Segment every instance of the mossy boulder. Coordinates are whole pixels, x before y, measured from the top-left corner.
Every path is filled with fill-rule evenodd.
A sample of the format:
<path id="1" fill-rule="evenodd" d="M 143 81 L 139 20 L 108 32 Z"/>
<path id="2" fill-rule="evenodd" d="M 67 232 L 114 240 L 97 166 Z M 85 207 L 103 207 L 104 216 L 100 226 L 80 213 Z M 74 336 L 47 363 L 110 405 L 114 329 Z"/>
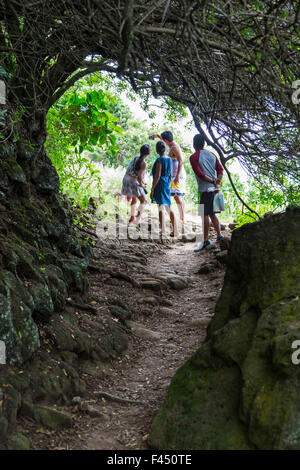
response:
<path id="1" fill-rule="evenodd" d="M 44 273 L 47 279 L 50 293 L 51 297 L 53 303 L 54 311 L 58 312 L 63 310 L 65 306 L 68 293 L 67 287 L 64 279 L 62 270 L 58 266 L 52 265 L 47 265 L 44 269 Z"/>
<path id="2" fill-rule="evenodd" d="M 81 361 L 88 361 L 91 365 L 114 358 L 127 347 L 127 332 L 125 327 L 112 320 L 110 313 L 103 322 L 102 314 L 97 320 L 81 313 L 73 314 L 71 305 L 66 308 L 66 298 L 70 297 L 79 303 L 86 303 L 88 286 L 87 268 L 93 251 L 88 240 L 83 241 L 73 225 L 74 212 L 82 214 L 68 199 L 59 193 L 59 182 L 56 171 L 41 145 L 19 141 L 15 143 L 8 141 L 0 147 L 0 338 L 6 344 L 6 364 L 0 364 L 0 449 L 11 448 L 19 449 L 29 447 L 22 430 L 16 430 L 18 415 L 28 416 L 45 426 L 55 429 L 71 425 L 70 416 L 65 416 L 55 408 L 47 409 L 46 404 L 67 405 L 73 396 L 82 396 L 85 391 L 85 382 L 79 376 Z M 128 303 L 126 289 L 124 295 Z"/>
<path id="3" fill-rule="evenodd" d="M 149 443 L 152 448 L 164 449 L 300 449 L 300 366 L 292 362 L 293 342 L 300 339 L 300 302 L 299 298 L 300 286 L 299 270 L 300 264 L 300 208 L 294 208 L 252 224 L 248 224 L 234 231 L 229 251 L 225 279 L 221 295 L 217 303 L 215 314 L 208 327 L 206 342 L 188 362 L 182 366 L 174 376 L 162 407 L 153 422 Z"/>
<path id="4" fill-rule="evenodd" d="M 72 416 L 68 413 L 64 411 L 61 411 L 51 407 L 43 405 L 34 405 L 34 411 L 35 420 L 41 424 L 51 429 L 56 430 L 60 430 L 66 428 L 72 427 L 73 423 Z"/>
<path id="5" fill-rule="evenodd" d="M 33 173 L 33 178 L 35 181 L 38 192 L 44 195 L 53 193 L 53 192 L 57 193 L 59 190 L 59 180 L 58 175 L 56 170 L 52 164 L 51 160 L 44 154 L 44 161 L 39 161 Z"/>
<path id="6" fill-rule="evenodd" d="M 8 451 L 9 450 L 30 450 L 31 444 L 30 440 L 23 434 L 19 432 L 17 434 L 10 436 L 7 442 Z"/>
<path id="7" fill-rule="evenodd" d="M 34 301 L 32 297 L 21 282 L 9 271 L 3 270 L 0 273 L 0 339 L 5 342 L 7 357 L 9 357 L 10 363 L 20 363 L 25 359 L 29 358 L 40 346 L 38 328 L 32 317 L 32 312 L 34 305 Z"/>
<path id="8" fill-rule="evenodd" d="M 50 291 L 46 283 L 36 283 L 30 288 L 30 292 L 34 300 L 34 315 L 36 320 L 47 322 L 50 318 L 54 311 L 54 307 Z"/>
<path id="9" fill-rule="evenodd" d="M 0 444 L 2 440 L 3 441 L 4 441 L 7 435 L 8 429 L 8 421 L 5 416 L 0 416 Z"/>
<path id="10" fill-rule="evenodd" d="M 62 264 L 62 269 L 64 274 L 64 278 L 71 292 L 75 292 L 83 294 L 88 290 L 88 278 L 82 274 L 86 271 L 88 264 L 88 259 L 83 259 L 77 258 L 79 259 L 74 259 L 69 261 L 65 261 L 63 265 Z"/>
<path id="11" fill-rule="evenodd" d="M 164 450 L 171 450 L 178 449 L 191 450 L 200 449 L 204 450 L 239 449 L 251 449 L 246 433 L 246 428 L 238 418 L 238 407 L 240 390 L 242 386 L 242 378 L 238 367 L 233 364 L 229 366 L 217 358 L 213 358 L 210 344 L 196 353 L 185 365 L 180 368 L 172 380 L 163 407 L 157 415 L 152 428 L 149 442 L 150 446 Z M 210 360 L 206 367 L 208 355 Z"/>
<path id="12" fill-rule="evenodd" d="M 124 322 L 131 317 L 131 312 L 118 305 L 111 305 L 109 308 L 112 316 L 117 318 Z"/>

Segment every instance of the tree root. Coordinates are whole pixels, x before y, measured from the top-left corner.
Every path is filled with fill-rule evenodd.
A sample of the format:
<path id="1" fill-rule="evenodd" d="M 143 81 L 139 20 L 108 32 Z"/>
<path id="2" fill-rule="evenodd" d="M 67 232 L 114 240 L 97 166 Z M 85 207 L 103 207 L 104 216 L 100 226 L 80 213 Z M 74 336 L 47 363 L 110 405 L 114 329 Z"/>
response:
<path id="1" fill-rule="evenodd" d="M 95 395 L 106 399 L 110 401 L 114 401 L 116 402 L 130 404 L 141 405 L 145 405 L 145 402 L 139 401 L 140 400 L 127 399 L 112 395 L 106 392 L 102 391 L 97 391 L 99 392 L 95 392 Z"/>

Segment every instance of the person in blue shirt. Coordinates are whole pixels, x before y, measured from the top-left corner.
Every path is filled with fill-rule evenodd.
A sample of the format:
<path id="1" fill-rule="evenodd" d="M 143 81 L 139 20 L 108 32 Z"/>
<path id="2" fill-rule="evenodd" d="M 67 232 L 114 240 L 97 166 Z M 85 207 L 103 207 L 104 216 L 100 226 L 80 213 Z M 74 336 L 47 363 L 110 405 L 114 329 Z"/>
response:
<path id="1" fill-rule="evenodd" d="M 162 234 L 165 234 L 165 229 L 164 210 L 166 210 L 169 215 L 172 227 L 172 230 L 170 236 L 174 237 L 178 236 L 177 224 L 174 212 L 171 208 L 171 181 L 173 164 L 171 158 L 165 156 L 166 146 L 163 141 L 159 141 L 156 145 L 156 151 L 159 156 L 156 160 L 152 168 L 153 183 L 150 196 L 152 203 L 158 204 L 159 216 L 159 222 Z"/>

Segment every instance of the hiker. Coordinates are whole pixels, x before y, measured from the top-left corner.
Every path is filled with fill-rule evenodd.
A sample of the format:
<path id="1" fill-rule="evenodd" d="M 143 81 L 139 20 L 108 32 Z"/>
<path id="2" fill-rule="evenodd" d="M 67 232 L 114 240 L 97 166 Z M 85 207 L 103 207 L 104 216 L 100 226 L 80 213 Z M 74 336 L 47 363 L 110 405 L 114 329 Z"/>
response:
<path id="1" fill-rule="evenodd" d="M 143 181 L 143 179 L 147 165 L 145 159 L 149 156 L 151 151 L 149 145 L 145 143 L 140 149 L 140 157 L 137 156 L 132 159 L 129 164 L 123 179 L 121 193 L 126 196 L 131 198 L 131 216 L 128 223 L 132 223 L 139 225 L 142 215 L 143 211 L 147 204 L 147 201 L 145 195 L 147 194 L 146 187 Z M 137 215 L 135 215 L 136 211 L 136 206 L 138 199 L 140 202 Z"/>
<path id="2" fill-rule="evenodd" d="M 174 140 L 173 135 L 171 131 L 165 131 L 160 134 L 162 135 L 156 134 L 152 137 L 156 137 L 163 141 L 169 147 L 169 151 L 168 155 L 172 160 L 172 175 L 171 182 L 171 196 L 174 197 L 178 207 L 180 219 L 183 226 L 184 222 L 184 198 L 185 194 L 186 174 L 183 163 L 182 153 L 180 147 Z"/>
<path id="3" fill-rule="evenodd" d="M 193 144 L 195 152 L 190 158 L 190 162 L 197 179 L 198 187 L 198 198 L 199 204 L 204 204 L 204 241 L 199 243 L 194 250 L 195 252 L 204 250 L 212 242 L 208 239 L 209 225 L 209 218 L 217 234 L 216 242 L 218 242 L 222 239 L 220 223 L 218 218 L 215 214 L 213 207 L 214 196 L 218 192 L 223 173 L 223 169 L 216 155 L 209 151 L 204 149 L 205 138 L 200 134 L 194 135 Z"/>
<path id="4" fill-rule="evenodd" d="M 169 215 L 172 226 L 172 231 L 170 236 L 177 236 L 177 226 L 174 212 L 171 207 L 171 188 L 170 186 L 171 182 L 172 166 L 173 166 L 171 158 L 165 156 L 166 146 L 162 140 L 156 143 L 156 151 L 159 156 L 156 160 L 152 168 L 153 182 L 150 197 L 152 202 L 158 204 L 159 216 L 159 222 L 162 234 L 165 234 L 165 224 L 164 213 L 165 209 Z"/>

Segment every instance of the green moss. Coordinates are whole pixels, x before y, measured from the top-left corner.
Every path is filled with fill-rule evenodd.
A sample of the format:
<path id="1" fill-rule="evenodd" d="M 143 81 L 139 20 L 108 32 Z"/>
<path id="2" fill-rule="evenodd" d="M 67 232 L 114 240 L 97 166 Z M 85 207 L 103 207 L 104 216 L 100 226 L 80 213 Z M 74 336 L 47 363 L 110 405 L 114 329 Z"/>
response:
<path id="1" fill-rule="evenodd" d="M 155 418 L 151 431 L 150 443 L 151 447 L 162 449 L 182 449 L 187 450 L 200 449 L 204 450 L 231 449 L 250 449 L 244 426 L 238 419 L 236 405 L 241 384 L 241 378 L 237 367 L 220 367 L 220 362 L 216 361 L 215 368 L 199 367 L 199 357 L 194 357 L 178 370 L 173 378 L 162 408 Z"/>
<path id="2" fill-rule="evenodd" d="M 69 427 L 73 426 L 73 421 L 71 415 L 65 412 L 57 410 L 47 406 L 37 405 L 34 407 L 35 419 L 43 425 L 51 429 L 56 430 L 60 430 Z"/>
<path id="3" fill-rule="evenodd" d="M 300 368 L 292 363 L 292 342 L 300 339 L 299 301 L 300 283 L 299 273 L 300 261 L 299 241 L 300 207 L 287 212 L 241 228 L 234 231 L 228 257 L 227 270 L 221 295 L 217 303 L 215 315 L 209 325 L 206 342 L 174 376 L 162 407 L 155 418 L 150 435 L 150 446 L 160 449 L 243 449 L 256 447 L 260 449 L 300 449 Z"/>
<path id="4" fill-rule="evenodd" d="M 30 450 L 31 444 L 30 440 L 24 435 L 19 432 L 19 433 L 9 437 L 7 444 L 8 450 Z"/>

